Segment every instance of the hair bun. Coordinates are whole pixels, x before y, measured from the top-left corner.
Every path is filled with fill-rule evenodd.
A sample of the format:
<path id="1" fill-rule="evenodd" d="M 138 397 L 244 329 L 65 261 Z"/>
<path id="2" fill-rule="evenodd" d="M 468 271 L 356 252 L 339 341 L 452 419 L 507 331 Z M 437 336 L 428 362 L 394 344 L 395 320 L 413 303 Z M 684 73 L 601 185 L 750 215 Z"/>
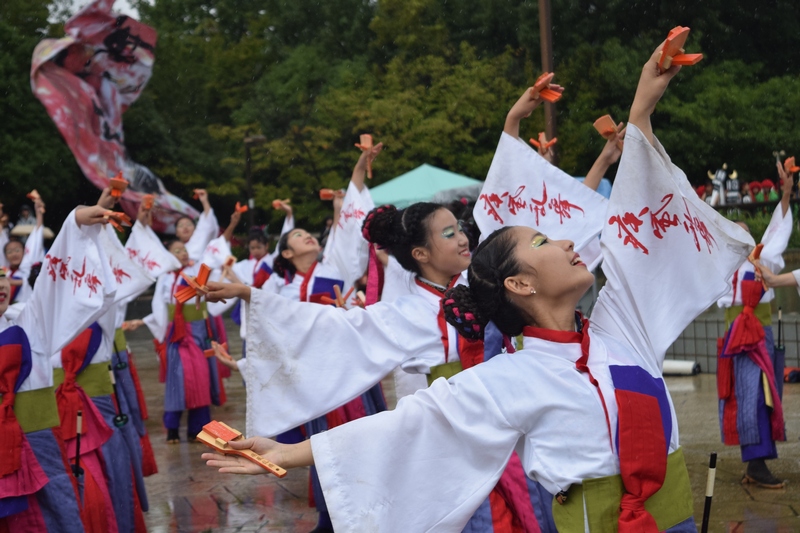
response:
<path id="1" fill-rule="evenodd" d="M 391 205 L 384 205 L 373 209 L 366 216 L 362 225 L 362 236 L 369 242 L 384 248 L 398 244 L 403 241 L 403 231 L 400 221 L 401 214 L 395 206 Z"/>
<path id="2" fill-rule="evenodd" d="M 465 285 L 459 285 L 448 290 L 445 294 L 442 300 L 442 304 L 446 321 L 454 327 L 460 335 L 471 340 L 478 340 L 483 339 L 485 327 L 488 321 L 484 317 L 479 311 L 469 287 Z"/>

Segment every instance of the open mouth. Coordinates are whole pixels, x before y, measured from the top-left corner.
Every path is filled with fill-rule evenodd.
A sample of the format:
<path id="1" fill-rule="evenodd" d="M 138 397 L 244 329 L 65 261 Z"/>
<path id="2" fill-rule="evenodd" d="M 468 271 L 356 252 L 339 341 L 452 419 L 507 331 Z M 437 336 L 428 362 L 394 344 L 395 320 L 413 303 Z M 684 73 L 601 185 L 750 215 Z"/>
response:
<path id="1" fill-rule="evenodd" d="M 579 255 L 579 254 L 576 253 L 571 261 L 571 266 L 586 266 L 581 259 Z"/>
<path id="2" fill-rule="evenodd" d="M 7 301 L 8 297 L 9 296 L 5 293 L 0 292 L 0 304 L 4 303 Z"/>
<path id="3" fill-rule="evenodd" d="M 466 249 L 460 252 L 458 253 L 463 257 L 471 257 L 471 253 L 470 253 L 469 249 Z"/>

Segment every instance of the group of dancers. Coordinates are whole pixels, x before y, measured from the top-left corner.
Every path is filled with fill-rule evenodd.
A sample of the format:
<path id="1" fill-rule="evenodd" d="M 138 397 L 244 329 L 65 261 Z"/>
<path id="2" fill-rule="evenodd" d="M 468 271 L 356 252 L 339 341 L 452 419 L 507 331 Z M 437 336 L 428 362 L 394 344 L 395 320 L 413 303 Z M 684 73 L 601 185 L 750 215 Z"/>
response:
<path id="1" fill-rule="evenodd" d="M 205 191 L 196 191 L 204 210 L 198 220 L 179 218 L 174 239 L 162 243 L 150 227 L 152 214 L 143 204 L 124 246 L 107 223 L 116 199 L 105 189 L 97 205 L 73 210 L 46 255 L 40 240 L 44 203 L 36 199 L 37 226 L 23 247 L 15 241 L 4 243 L 8 272 L 0 280 L 0 439 L 11 452 L 0 458 L 0 531 L 143 531 L 148 502 L 143 477 L 158 471 L 144 424 L 148 411 L 124 332 L 147 326 L 155 341 L 165 393 L 163 420 L 168 443 L 179 443 L 182 413 L 187 410 L 186 439 L 193 440 L 211 420 L 211 406 L 225 403 L 224 377 L 240 371 L 247 385 L 247 439 L 228 443 L 235 449 L 251 449 L 284 468 L 311 466 L 311 497 L 320 514 L 316 531 L 695 531 L 692 494 L 672 402 L 661 374 L 665 351 L 699 314 L 716 302 L 725 307 L 730 329 L 720 344 L 719 397 L 723 442 L 741 446 L 746 481 L 769 487 L 783 486 L 764 463 L 777 456 L 775 441 L 785 439 L 781 406 L 782 352 L 773 349 L 768 285 L 783 286 L 800 277 L 777 275 L 793 224 L 786 186 L 757 258 L 747 262 L 755 243 L 744 225 L 726 220 L 700 199 L 654 135 L 649 117 L 680 66 L 660 67 L 661 45 L 644 65 L 626 128 L 615 128 L 583 185 L 549 163 L 546 145 L 534 150 L 519 138 L 520 123 L 543 102 L 539 88 L 528 88 L 510 110 L 492 164 L 474 211 L 481 244 L 472 243 L 458 217 L 441 204 L 422 202 L 403 209 L 374 205 L 364 179 L 383 145 L 363 148 L 346 191 L 334 195 L 334 220 L 324 248 L 308 231 L 295 227 L 289 202 L 275 202 L 287 215 L 274 252 L 262 230 L 248 234 L 249 259 L 234 262 L 229 244 L 242 215 L 237 209 L 222 233 Z M 236 456 L 205 453 L 203 459 L 223 473 L 259 474 L 263 468 Z M 230 360 L 222 314 L 236 305 L 245 359 Z M 607 280 L 588 319 L 575 310 L 594 280 L 593 269 L 601 262 Z M 156 283 L 150 315 L 126 321 L 127 304 Z M 200 304 L 175 298 L 204 268 L 211 272 Z M 595 191 L 606 169 L 620 161 L 610 200 Z M 399 403 L 388 411 L 379 382 L 393 372 Z M 551 95 L 564 89 L 549 83 Z"/>

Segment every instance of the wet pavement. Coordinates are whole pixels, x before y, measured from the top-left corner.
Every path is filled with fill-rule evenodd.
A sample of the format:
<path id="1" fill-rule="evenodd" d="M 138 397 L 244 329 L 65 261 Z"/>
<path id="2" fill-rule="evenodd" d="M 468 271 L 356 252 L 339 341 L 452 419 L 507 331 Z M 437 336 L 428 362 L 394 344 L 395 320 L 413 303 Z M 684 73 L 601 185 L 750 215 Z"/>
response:
<path id="1" fill-rule="evenodd" d="M 158 382 L 158 365 L 149 333 L 142 329 L 128 336 L 142 382 L 150 414 L 147 424 L 160 473 L 146 478 L 150 509 L 146 516 L 148 530 L 154 532 L 309 532 L 316 526 L 316 513 L 308 504 L 308 469 L 293 470 L 282 480 L 270 476 L 244 476 L 222 475 L 204 465 L 199 455 L 206 449 L 202 444 L 186 442 L 184 418 L 180 445 L 167 445 L 161 422 L 164 386 Z M 715 450 L 719 454 L 716 485 L 709 530 L 715 532 L 800 532 L 800 384 L 787 384 L 783 393 L 788 442 L 778 444 L 779 459 L 768 463 L 775 475 L 788 481 L 787 488 L 780 490 L 761 489 L 739 484 L 745 468 L 740 460 L 738 447 L 725 447 L 720 444 L 715 381 L 714 374 L 703 374 L 693 377 L 669 377 L 667 381 L 675 406 L 695 500 L 695 518 L 699 526 L 702 519 L 709 453 Z M 212 417 L 243 430 L 245 419 L 245 391 L 239 376 L 235 374 L 226 381 L 228 400 L 225 406 L 212 408 Z M 235 358 L 240 358 L 241 347 L 236 330 L 229 322 L 230 351 Z M 385 382 L 386 399 L 393 405 L 393 389 Z"/>

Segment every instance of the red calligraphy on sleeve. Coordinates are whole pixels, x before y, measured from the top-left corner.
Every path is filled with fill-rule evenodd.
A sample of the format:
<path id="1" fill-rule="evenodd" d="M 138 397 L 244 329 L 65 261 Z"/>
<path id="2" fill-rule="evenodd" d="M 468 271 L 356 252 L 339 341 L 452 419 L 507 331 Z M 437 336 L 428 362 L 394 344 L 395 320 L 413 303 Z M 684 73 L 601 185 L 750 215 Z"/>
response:
<path id="1" fill-rule="evenodd" d="M 498 222 L 502 225 L 504 222 L 497 210 L 503 202 L 501 198 L 496 193 L 484 194 L 479 195 L 479 200 L 483 200 L 483 206 L 484 210 Z"/>
<path id="2" fill-rule="evenodd" d="M 547 198 L 546 183 L 543 182 L 543 192 L 541 200 L 536 200 L 535 198 L 531 198 L 531 210 L 534 214 L 535 218 L 535 225 L 539 226 L 539 217 L 546 215 L 545 207 L 547 203 Z"/>
<path id="3" fill-rule="evenodd" d="M 707 227 L 703 221 L 691 213 L 688 202 L 684 199 L 685 210 L 684 219 L 684 227 L 687 233 L 691 233 L 693 237 L 697 251 L 701 251 L 700 239 L 705 243 L 708 253 L 712 253 L 711 248 L 716 245 L 716 241 L 707 228 Z"/>
<path id="4" fill-rule="evenodd" d="M 584 213 L 583 209 L 576 205 L 571 203 L 567 200 L 562 198 L 560 192 L 557 197 L 550 200 L 548 207 L 559 216 L 559 221 L 563 226 L 564 218 L 571 219 L 571 210 L 574 209 Z"/>
<path id="5" fill-rule="evenodd" d="M 623 231 L 625 234 L 623 241 L 623 245 L 632 245 L 634 249 L 639 249 L 645 254 L 649 254 L 649 250 L 638 239 L 634 234 L 638 232 L 643 222 L 640 217 L 643 217 L 650 209 L 646 207 L 639 212 L 638 217 L 631 212 L 627 212 L 621 217 L 617 215 L 612 216 L 609 220 L 609 224 L 618 224 L 618 238 L 623 238 Z"/>
<path id="6" fill-rule="evenodd" d="M 662 239 L 668 228 L 679 225 L 679 219 L 678 215 L 671 215 L 666 210 L 667 207 L 673 199 L 673 194 L 668 194 L 662 198 L 662 205 L 656 212 L 651 212 L 650 219 L 654 234 L 657 238 Z"/>

